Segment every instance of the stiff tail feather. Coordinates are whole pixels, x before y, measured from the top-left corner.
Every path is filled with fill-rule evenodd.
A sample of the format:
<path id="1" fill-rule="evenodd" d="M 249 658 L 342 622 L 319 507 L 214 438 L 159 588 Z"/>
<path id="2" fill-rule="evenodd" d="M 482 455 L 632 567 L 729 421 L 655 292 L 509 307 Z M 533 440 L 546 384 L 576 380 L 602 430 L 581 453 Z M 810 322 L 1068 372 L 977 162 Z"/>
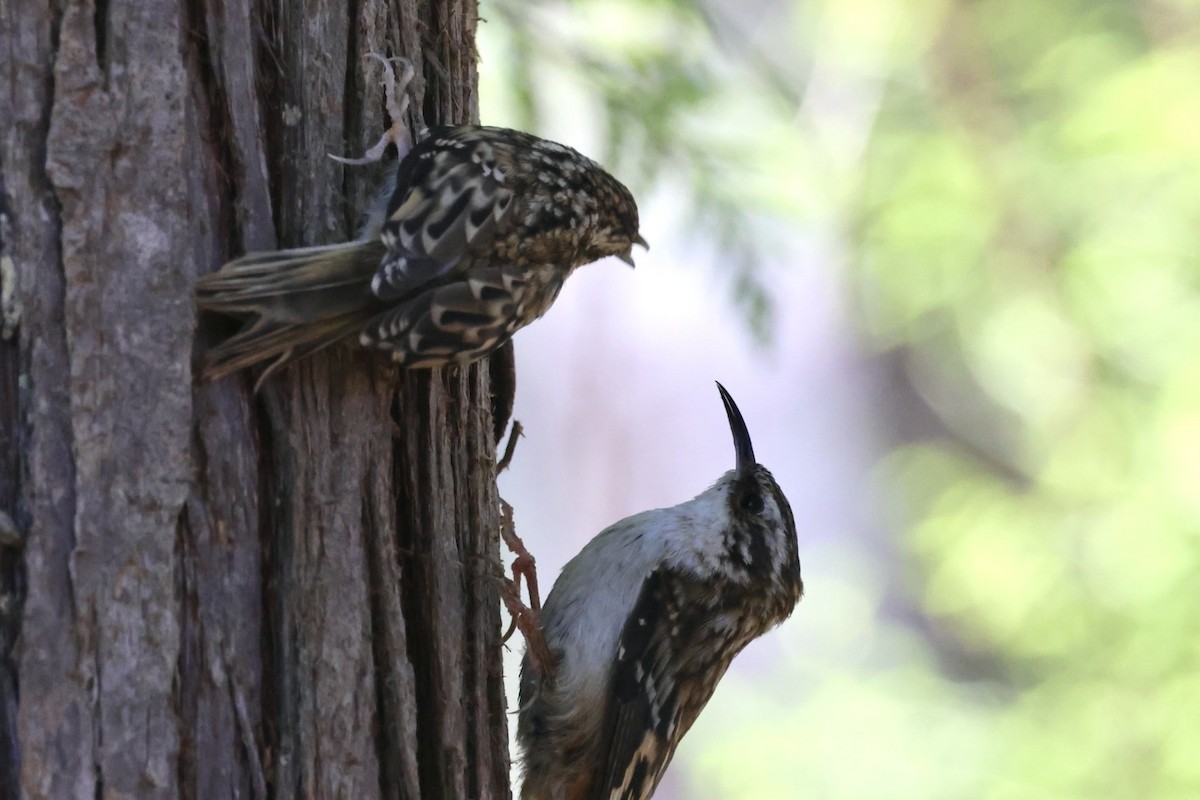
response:
<path id="1" fill-rule="evenodd" d="M 203 378 L 211 381 L 260 362 L 271 361 L 256 382 L 255 389 L 282 367 L 359 330 L 364 322 L 380 311 L 380 304 L 370 290 L 370 282 L 386 252 L 379 241 L 361 242 L 249 254 L 196 281 L 195 293 L 199 309 L 246 320 L 240 331 L 206 351 L 202 368 Z"/>

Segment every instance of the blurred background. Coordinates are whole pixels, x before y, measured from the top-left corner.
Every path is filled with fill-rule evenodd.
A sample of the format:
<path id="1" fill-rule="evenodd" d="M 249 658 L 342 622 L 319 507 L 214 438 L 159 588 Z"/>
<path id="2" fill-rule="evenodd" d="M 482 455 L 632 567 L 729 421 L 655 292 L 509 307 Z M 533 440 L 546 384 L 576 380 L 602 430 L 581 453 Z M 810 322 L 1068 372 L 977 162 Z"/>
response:
<path id="1" fill-rule="evenodd" d="M 603 527 L 631 513 L 692 498 L 734 464 L 729 432 L 713 381 L 722 380 L 743 408 L 759 459 L 773 471 L 796 511 L 806 595 L 790 620 L 743 652 L 680 749 L 657 798 L 1005 799 L 1200 798 L 1200 3 L 1195 0 L 579 0 L 483 0 L 480 30 L 482 121 L 528 129 L 592 154 L 634 189 L 651 249 L 633 271 L 613 258 L 579 270 L 545 320 L 517 336 L 517 416 L 527 431 L 501 484 L 547 593 L 562 564 Z M 509 660 L 510 704 L 515 707 L 516 652 Z"/>

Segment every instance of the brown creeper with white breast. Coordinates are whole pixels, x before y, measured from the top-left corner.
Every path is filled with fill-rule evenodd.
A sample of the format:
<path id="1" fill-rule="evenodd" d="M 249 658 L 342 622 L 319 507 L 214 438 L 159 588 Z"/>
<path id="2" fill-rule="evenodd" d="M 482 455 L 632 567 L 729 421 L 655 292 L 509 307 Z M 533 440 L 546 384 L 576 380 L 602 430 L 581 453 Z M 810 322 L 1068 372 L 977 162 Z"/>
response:
<path id="1" fill-rule="evenodd" d="M 270 361 L 259 382 L 284 365 L 354 333 L 363 346 L 388 351 L 393 361 L 408 368 L 470 363 L 496 350 L 519 329 L 545 314 L 574 268 L 612 254 L 632 264 L 632 245 L 647 246 L 640 235 L 637 205 L 627 188 L 595 162 L 568 147 L 514 130 L 473 125 L 437 128 L 402 157 L 382 224 L 369 225 L 360 239 L 344 244 L 245 255 L 197 281 L 196 295 L 199 308 L 247 320 L 244 328 L 206 353 L 204 375 L 211 380 L 259 362 Z M 396 103 L 390 71 L 388 105 L 396 129 L 406 103 Z M 401 148 L 408 140 L 407 130 L 390 138 Z M 412 76 L 409 65 L 401 84 Z"/>
<path id="2" fill-rule="evenodd" d="M 734 439 L 737 466 L 696 498 L 674 507 L 643 512 L 616 523 L 597 535 L 565 566 L 540 612 L 540 622 L 555 669 L 551 675 L 526 656 L 522 669 L 517 737 L 525 762 L 521 800 L 644 800 L 653 794 L 680 741 L 704 707 L 734 656 L 752 640 L 787 618 L 803 594 L 795 524 L 789 503 L 767 469 L 756 463 L 745 423 L 731 396 L 718 384 Z"/>

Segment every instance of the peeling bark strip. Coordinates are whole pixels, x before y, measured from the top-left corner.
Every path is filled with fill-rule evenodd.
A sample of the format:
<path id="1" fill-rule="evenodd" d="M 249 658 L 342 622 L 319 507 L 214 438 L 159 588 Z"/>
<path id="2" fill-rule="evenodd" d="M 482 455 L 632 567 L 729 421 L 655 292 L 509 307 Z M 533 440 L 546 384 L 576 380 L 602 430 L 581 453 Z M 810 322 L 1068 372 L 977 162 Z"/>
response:
<path id="1" fill-rule="evenodd" d="M 19 291 L 31 290 L 45 274 L 61 271 L 61 318 L 52 320 L 24 314 L 23 345 L 35 351 L 42 342 L 27 337 L 43 325 L 62 348 L 52 371 L 30 370 L 34 435 L 52 435 L 69 450 L 30 464 L 29 492 L 34 508 L 27 560 L 30 581 L 19 664 L 21 686 L 19 732 L 25 790 L 31 796 L 174 795 L 180 729 L 171 705 L 179 642 L 179 610 L 175 600 L 175 527 L 190 481 L 187 420 L 191 419 L 189 309 L 171 300 L 188 276 L 178 254 L 190 240 L 190 203 L 182 186 L 163 177 L 181 175 L 189 142 L 181 113 L 186 82 L 178 57 L 178 17 L 153 19 L 147 9 L 103 8 L 70 4 L 59 22 L 48 133 L 44 147 L 45 179 L 59 209 L 57 263 L 18 263 Z M 46 420 L 66 427 L 44 433 L 38 411 L 41 397 L 61 397 L 64 386 L 70 394 L 65 416 Z M 42 494 L 71 496 L 73 513 L 36 514 Z M 100 61 L 100 42 L 112 63 Z"/>
<path id="2" fill-rule="evenodd" d="M 403 374 L 351 347 L 316 356 L 287 371 L 252 398 L 243 378 L 193 387 L 193 279 L 245 250 L 339 241 L 351 236 L 381 176 L 370 169 L 345 170 L 325 153 L 356 152 L 385 126 L 377 80 L 360 58 L 369 49 L 410 56 L 417 65 L 412 124 L 476 120 L 475 5 L 469 0 L 334 3 L 330 0 L 0 0 L 0 256 L 15 279 L 14 301 L 5 300 L 0 353 L 0 508 L 17 530 L 0 541 L 0 797 L 505 798 L 509 793 L 496 579 L 498 518 L 488 368 Z"/>

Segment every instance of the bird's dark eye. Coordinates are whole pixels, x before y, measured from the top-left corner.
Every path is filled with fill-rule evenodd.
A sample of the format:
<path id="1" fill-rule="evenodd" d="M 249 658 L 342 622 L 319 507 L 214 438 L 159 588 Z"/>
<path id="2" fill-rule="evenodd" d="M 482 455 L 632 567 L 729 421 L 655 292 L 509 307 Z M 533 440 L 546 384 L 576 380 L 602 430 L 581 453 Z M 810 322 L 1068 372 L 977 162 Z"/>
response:
<path id="1" fill-rule="evenodd" d="M 754 491 L 749 491 L 742 495 L 740 502 L 741 508 L 745 511 L 752 514 L 758 514 L 762 512 L 764 508 L 764 501 L 761 495 Z"/>

